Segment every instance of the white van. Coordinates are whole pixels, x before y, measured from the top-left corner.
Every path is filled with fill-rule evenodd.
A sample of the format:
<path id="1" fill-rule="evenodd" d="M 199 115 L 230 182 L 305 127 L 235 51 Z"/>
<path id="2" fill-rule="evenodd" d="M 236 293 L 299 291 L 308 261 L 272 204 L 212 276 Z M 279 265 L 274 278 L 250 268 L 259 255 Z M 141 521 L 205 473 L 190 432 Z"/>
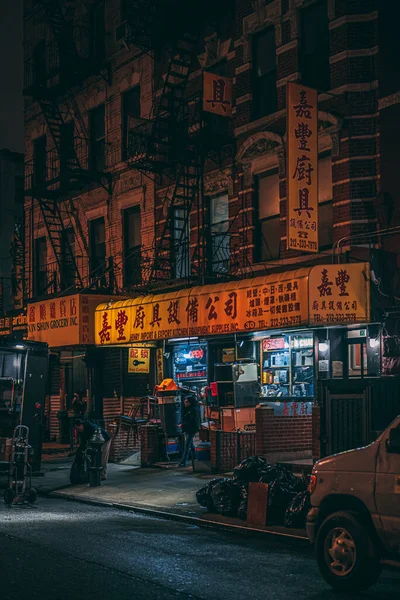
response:
<path id="1" fill-rule="evenodd" d="M 382 566 L 386 562 L 400 569 L 400 415 L 377 440 L 368 446 L 345 452 L 322 459 L 315 464 L 310 481 L 311 503 L 312 507 L 307 518 L 307 531 L 310 541 L 315 544 L 316 557 L 321 574 L 332 587 L 345 591 L 354 591 L 367 589 L 378 579 Z"/>

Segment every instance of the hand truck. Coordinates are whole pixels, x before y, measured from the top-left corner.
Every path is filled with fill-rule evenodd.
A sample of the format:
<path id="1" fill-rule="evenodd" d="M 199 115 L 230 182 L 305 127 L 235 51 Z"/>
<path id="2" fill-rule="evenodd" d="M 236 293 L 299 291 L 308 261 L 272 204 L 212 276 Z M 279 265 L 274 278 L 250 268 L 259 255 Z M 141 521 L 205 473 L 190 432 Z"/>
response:
<path id="1" fill-rule="evenodd" d="M 29 463 L 29 459 L 32 449 L 28 442 L 29 438 L 29 428 L 23 425 L 18 425 L 13 432 L 11 453 L 9 467 L 9 472 L 8 487 L 4 493 L 4 502 L 9 505 L 12 504 L 19 504 L 24 502 L 31 503 L 35 503 L 37 496 L 37 492 L 32 486 L 32 469 Z"/>

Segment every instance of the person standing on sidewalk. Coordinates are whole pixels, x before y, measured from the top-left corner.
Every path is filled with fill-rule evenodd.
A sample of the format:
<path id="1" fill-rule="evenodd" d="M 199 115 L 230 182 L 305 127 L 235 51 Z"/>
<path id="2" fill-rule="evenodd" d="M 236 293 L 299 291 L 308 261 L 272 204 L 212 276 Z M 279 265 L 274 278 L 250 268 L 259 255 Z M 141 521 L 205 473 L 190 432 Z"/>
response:
<path id="1" fill-rule="evenodd" d="M 105 480 L 107 476 L 107 469 L 112 439 L 111 435 L 104 429 L 89 421 L 85 421 L 78 419 L 75 422 L 75 428 L 78 433 L 79 431 L 80 443 L 77 453 L 81 453 L 87 446 L 97 429 L 101 429 L 100 430 L 105 442 L 102 448 L 102 471 L 101 480 Z"/>
<path id="2" fill-rule="evenodd" d="M 195 449 L 193 441 L 194 437 L 199 430 L 200 426 L 199 407 L 194 398 L 186 397 L 184 400 L 182 423 L 182 429 L 185 439 L 185 448 L 179 466 L 185 467 L 191 451 Z"/>

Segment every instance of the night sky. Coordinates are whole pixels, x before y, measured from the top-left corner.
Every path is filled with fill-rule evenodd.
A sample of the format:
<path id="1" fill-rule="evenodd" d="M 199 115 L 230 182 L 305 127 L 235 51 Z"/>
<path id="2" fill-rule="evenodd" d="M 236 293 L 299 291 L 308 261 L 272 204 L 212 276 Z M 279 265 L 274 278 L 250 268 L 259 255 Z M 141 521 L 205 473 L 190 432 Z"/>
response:
<path id="1" fill-rule="evenodd" d="M 22 10 L 23 0 L 0 0 L 0 123 L 0 149 L 7 148 L 16 151 L 23 152 L 23 98 L 22 94 L 23 76 L 23 27 Z"/>

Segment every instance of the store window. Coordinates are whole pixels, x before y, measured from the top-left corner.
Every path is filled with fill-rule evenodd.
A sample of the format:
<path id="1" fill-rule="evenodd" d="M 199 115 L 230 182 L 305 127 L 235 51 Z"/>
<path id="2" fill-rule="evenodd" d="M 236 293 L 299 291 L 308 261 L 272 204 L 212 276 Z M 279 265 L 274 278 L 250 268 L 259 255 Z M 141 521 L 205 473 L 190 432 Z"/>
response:
<path id="1" fill-rule="evenodd" d="M 279 188 L 279 172 L 275 170 L 258 177 L 258 206 L 259 228 L 260 242 L 258 245 L 259 250 L 258 255 L 258 260 L 263 261 L 267 261 L 279 259 L 280 253 L 280 211 Z"/>
<path id="2" fill-rule="evenodd" d="M 329 42 L 329 30 L 327 6 L 327 1 L 320 1 L 302 9 L 301 12 L 301 43 L 300 66 L 302 79 L 302 83 L 320 91 L 329 89 L 330 85 Z"/>
<path id="3" fill-rule="evenodd" d="M 215 274 L 225 273 L 229 272 L 230 249 L 229 224 L 229 211 L 228 194 L 224 194 L 219 196 L 210 198 L 210 250 L 210 256 L 211 272 Z"/>
<path id="4" fill-rule="evenodd" d="M 123 214 L 124 226 L 124 253 L 125 257 L 124 266 L 124 271 L 125 285 L 131 285 L 139 283 L 141 276 L 141 218 L 140 206 L 135 206 L 125 210 Z"/>
<path id="5" fill-rule="evenodd" d="M 275 29 L 272 27 L 262 31 L 254 36 L 253 45 L 253 92 L 252 96 L 253 100 L 253 117 L 257 119 L 263 116 L 271 114 L 277 110 L 277 75 L 276 56 Z"/>
<path id="6" fill-rule="evenodd" d="M 347 346 L 348 374 L 348 378 L 354 378 L 375 377 L 380 375 L 381 371 L 381 337 L 379 327 L 372 325 L 364 329 L 352 329 L 347 332 Z"/>
<path id="7" fill-rule="evenodd" d="M 174 270 L 174 276 L 178 278 L 188 277 L 190 270 L 189 225 L 189 219 L 188 210 L 185 208 L 178 207 L 174 209 L 173 222 L 173 243 L 172 254 Z"/>
<path id="8" fill-rule="evenodd" d="M 126 160 L 127 156 L 129 132 L 141 123 L 140 88 L 139 84 L 122 94 L 122 155 L 123 160 Z"/>
<path id="9" fill-rule="evenodd" d="M 285 334 L 265 338 L 262 342 L 262 398 L 267 399 L 275 398 L 295 401 L 300 400 L 312 400 L 314 393 L 314 342 L 312 333 L 300 333 L 298 334 Z"/>
<path id="10" fill-rule="evenodd" d="M 319 157 L 318 166 L 318 191 L 319 213 L 319 248 L 322 250 L 331 248 L 333 243 L 333 215 L 332 192 L 332 167 L 331 154 Z"/>
<path id="11" fill-rule="evenodd" d="M 173 348 L 173 372 L 174 380 L 181 385 L 192 383 L 203 383 L 207 378 L 207 344 L 192 344 L 188 345 L 180 345 Z"/>
<path id="12" fill-rule="evenodd" d="M 95 170 L 99 172 L 103 171 L 105 167 L 105 105 L 103 104 L 90 111 L 90 116 L 89 120 L 90 126 L 90 154 L 89 156 L 91 169 Z"/>

